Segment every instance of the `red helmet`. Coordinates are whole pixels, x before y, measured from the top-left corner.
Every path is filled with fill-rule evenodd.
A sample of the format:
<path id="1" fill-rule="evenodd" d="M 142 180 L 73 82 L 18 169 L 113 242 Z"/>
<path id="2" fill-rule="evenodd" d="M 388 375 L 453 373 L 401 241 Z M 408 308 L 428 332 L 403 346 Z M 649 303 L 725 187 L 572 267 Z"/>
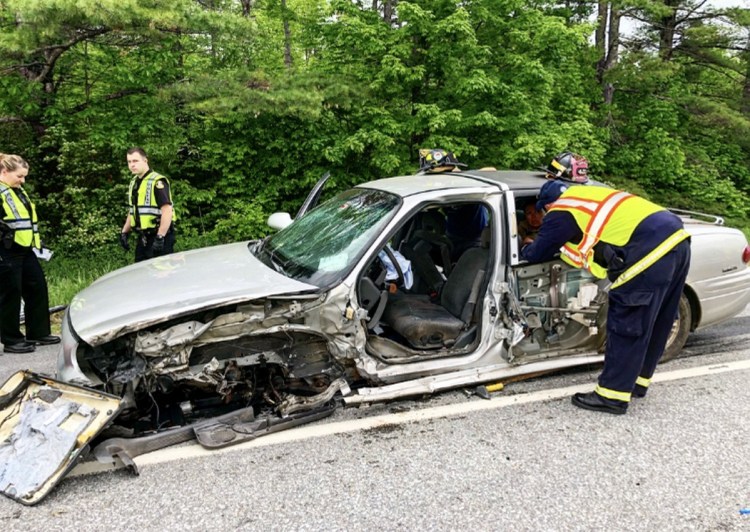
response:
<path id="1" fill-rule="evenodd" d="M 571 182 L 580 184 L 588 182 L 588 162 L 583 156 L 570 152 L 563 152 L 555 157 L 545 170 L 547 176 Z"/>

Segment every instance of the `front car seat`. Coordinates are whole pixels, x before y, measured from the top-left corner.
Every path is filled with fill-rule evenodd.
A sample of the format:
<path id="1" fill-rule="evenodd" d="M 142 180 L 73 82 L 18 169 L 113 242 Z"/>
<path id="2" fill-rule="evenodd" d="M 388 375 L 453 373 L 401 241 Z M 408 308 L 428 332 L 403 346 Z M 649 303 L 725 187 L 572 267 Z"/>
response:
<path id="1" fill-rule="evenodd" d="M 415 292 L 424 294 L 430 292 L 437 294 L 441 292 L 446 277 L 451 272 L 451 264 L 452 244 L 445 233 L 445 218 L 439 211 L 426 211 L 420 214 L 420 226 L 401 247 L 402 252 L 411 262 L 416 277 Z"/>
<path id="2" fill-rule="evenodd" d="M 460 257 L 442 289 L 439 304 L 431 302 L 428 296 L 413 294 L 398 294 L 390 297 L 383 315 L 383 321 L 404 338 L 413 347 L 419 349 L 435 349 L 455 346 L 461 337 L 470 330 L 476 304 L 489 264 L 489 248 L 490 234 L 488 227 L 482 233 L 482 247 L 470 248 Z"/>

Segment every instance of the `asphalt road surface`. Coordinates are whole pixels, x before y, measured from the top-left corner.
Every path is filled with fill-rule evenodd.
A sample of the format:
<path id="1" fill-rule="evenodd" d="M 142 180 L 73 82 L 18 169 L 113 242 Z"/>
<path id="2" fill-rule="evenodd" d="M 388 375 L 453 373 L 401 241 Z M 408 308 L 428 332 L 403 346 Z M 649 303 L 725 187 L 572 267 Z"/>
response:
<path id="1" fill-rule="evenodd" d="M 599 369 L 591 367 L 511 384 L 487 401 L 455 391 L 424 399 L 340 410 L 328 419 L 217 452 L 208 452 L 190 444 L 139 456 L 140 477 L 123 470 L 67 477 L 41 504 L 30 508 L 0 496 L 0 530 L 563 530 L 722 530 L 750 530 L 750 308 L 728 323 L 692 335 L 680 359 L 661 366 L 647 398 L 634 400 L 626 417 L 578 410 L 569 403 L 572 392 L 592 390 Z M 56 349 L 44 348 L 33 355 L 0 355 L 0 380 L 21 368 L 53 374 Z"/>

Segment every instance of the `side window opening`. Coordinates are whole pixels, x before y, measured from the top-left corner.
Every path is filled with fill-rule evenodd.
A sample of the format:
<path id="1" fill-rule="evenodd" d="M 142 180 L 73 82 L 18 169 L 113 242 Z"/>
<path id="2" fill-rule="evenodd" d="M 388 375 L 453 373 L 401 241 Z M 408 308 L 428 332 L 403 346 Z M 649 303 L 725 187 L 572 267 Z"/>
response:
<path id="1" fill-rule="evenodd" d="M 519 249 L 523 246 L 532 242 L 536 237 L 541 227 L 543 214 L 536 209 L 536 196 L 526 196 L 520 195 L 515 198 L 515 215 L 517 224 Z"/>

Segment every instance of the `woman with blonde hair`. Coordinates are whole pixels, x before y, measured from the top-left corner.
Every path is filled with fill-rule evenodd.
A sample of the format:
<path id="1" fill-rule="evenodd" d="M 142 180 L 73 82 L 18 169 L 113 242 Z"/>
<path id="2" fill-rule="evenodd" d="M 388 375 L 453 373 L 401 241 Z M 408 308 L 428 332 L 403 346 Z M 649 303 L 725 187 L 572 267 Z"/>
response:
<path id="1" fill-rule="evenodd" d="M 45 277 L 34 250 L 42 251 L 36 209 L 22 186 L 30 169 L 28 163 L 18 155 L 0 154 L 0 201 L 2 205 L 0 223 L 0 337 L 6 353 L 27 353 L 35 351 L 35 345 L 47 345 L 59 343 L 61 338 L 50 334 L 48 290 Z M 21 299 L 25 302 L 26 334 L 22 333 L 20 327 Z"/>

